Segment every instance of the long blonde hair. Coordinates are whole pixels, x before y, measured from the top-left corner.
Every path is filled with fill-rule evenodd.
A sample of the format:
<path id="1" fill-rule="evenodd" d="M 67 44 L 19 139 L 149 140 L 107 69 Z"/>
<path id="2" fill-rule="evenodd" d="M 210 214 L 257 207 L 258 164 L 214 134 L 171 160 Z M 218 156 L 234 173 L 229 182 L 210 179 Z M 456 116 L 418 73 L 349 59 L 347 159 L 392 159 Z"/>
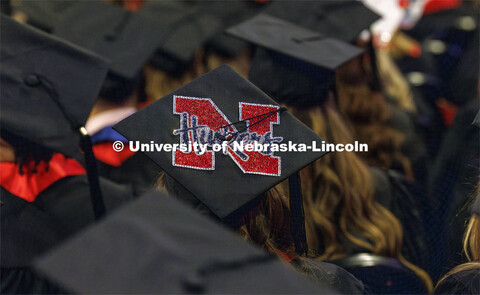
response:
<path id="1" fill-rule="evenodd" d="M 375 189 L 373 179 L 366 165 L 355 153 L 332 153 L 301 170 L 302 187 L 305 211 L 307 238 L 309 248 L 313 249 L 313 254 L 321 260 L 335 260 L 349 255 L 339 237 L 342 235 L 352 243 L 374 254 L 396 258 L 403 264 L 414 272 L 423 280 L 430 292 L 433 287 L 429 275 L 422 269 L 405 260 L 401 254 L 403 235 L 402 227 L 399 221 L 391 212 L 374 200 Z M 336 110 L 327 106 L 319 106 L 303 110 L 289 108 L 290 112 L 328 142 L 345 144 L 352 142 L 352 137 L 341 116 Z"/>
<path id="2" fill-rule="evenodd" d="M 371 83 L 372 79 L 362 64 L 362 60 L 357 58 L 347 63 L 338 69 L 336 77 L 338 110 L 347 120 L 347 125 L 351 129 L 356 140 L 369 145 L 369 151 L 360 155 L 369 165 L 382 168 L 392 168 L 398 165 L 405 175 L 411 179 L 414 177 L 410 162 L 407 157 L 403 155 L 401 148 L 406 136 L 399 131 L 392 128 L 387 125 L 387 121 L 390 117 L 389 109 L 386 100 L 381 92 L 372 90 Z"/>

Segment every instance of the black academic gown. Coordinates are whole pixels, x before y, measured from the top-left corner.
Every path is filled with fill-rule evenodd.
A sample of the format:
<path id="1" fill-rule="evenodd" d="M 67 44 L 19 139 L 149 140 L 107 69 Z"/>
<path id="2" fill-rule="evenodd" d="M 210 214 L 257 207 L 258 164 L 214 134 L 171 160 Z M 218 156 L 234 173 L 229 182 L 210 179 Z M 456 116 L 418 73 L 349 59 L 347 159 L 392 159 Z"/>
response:
<path id="1" fill-rule="evenodd" d="M 388 126 L 403 133 L 405 137 L 405 139 L 402 145 L 402 152 L 408 159 L 411 163 L 415 179 L 418 183 L 422 185 L 426 183 L 427 174 L 426 167 L 428 158 L 427 156 L 427 152 L 424 140 L 420 135 L 418 131 L 419 130 L 414 115 L 402 109 L 390 102 L 388 105 L 389 109 L 390 117 L 387 123 Z M 399 162 L 398 165 L 401 172 L 403 168 Z"/>
<path id="2" fill-rule="evenodd" d="M 431 195 L 435 198 L 435 202 L 439 216 L 444 217 L 443 223 L 448 249 L 448 255 L 445 262 L 444 270 L 448 270 L 452 267 L 461 263 L 463 259 L 458 253 L 462 253 L 462 246 L 463 234 L 465 230 L 466 221 L 470 217 L 470 213 L 465 206 L 469 196 L 474 189 L 478 179 L 478 173 L 480 166 L 480 128 L 471 124 L 480 108 L 480 99 L 476 99 L 468 103 L 458 111 L 453 123 L 448 130 L 432 171 L 429 181 L 428 189 Z"/>
<path id="3" fill-rule="evenodd" d="M 62 292 L 57 286 L 34 273 L 30 267 L 33 260 L 75 233 L 94 222 L 94 217 L 90 199 L 89 187 L 86 175 L 77 175 L 63 178 L 55 182 L 39 194 L 33 202 L 28 202 L 14 195 L 3 188 L 0 188 L 1 198 L 1 233 L 2 237 L 1 258 L 1 294 L 12 293 L 22 294 L 37 293 L 50 294 Z M 107 180 L 100 179 L 101 186 L 107 212 L 111 211 L 130 200 L 132 194 L 122 187 Z"/>
<path id="4" fill-rule="evenodd" d="M 451 275 L 448 277 L 440 284 L 436 288 L 434 294 L 471 294 L 473 295 L 480 294 L 480 266 L 477 267 L 461 271 Z"/>
<path id="5" fill-rule="evenodd" d="M 322 286 L 327 285 L 342 294 L 369 294 L 368 290 L 361 281 L 344 269 L 336 265 L 311 259 L 298 258 L 292 261 L 291 260 L 291 265 L 298 271 L 304 274 L 315 282 L 320 282 Z"/>
<path id="6" fill-rule="evenodd" d="M 128 141 L 110 126 L 106 126 L 94 134 L 92 136 L 94 154 L 97 159 L 97 164 L 99 175 L 116 183 L 131 186 L 135 195 L 139 195 L 153 188 L 160 174 L 161 170 L 150 158 L 140 151 L 135 153 L 129 150 L 129 145 Z M 113 144 L 118 141 L 123 142 L 124 146 L 122 151 L 118 152 L 113 149 Z"/>
<path id="7" fill-rule="evenodd" d="M 400 174 L 391 170 L 382 170 L 375 168 L 369 168 L 374 178 L 376 190 L 375 197 L 376 201 L 394 214 L 402 225 L 403 231 L 403 239 L 402 252 L 405 258 L 411 262 L 425 269 L 432 277 L 437 278 L 441 275 L 443 257 L 445 253 L 444 248 L 445 242 L 441 234 L 443 230 L 439 225 L 441 224 L 441 219 L 436 212 L 434 204 L 423 188 L 414 182 L 408 180 Z"/>
<path id="8" fill-rule="evenodd" d="M 162 170 L 150 159 L 145 154 L 138 152 L 131 157 L 127 159 L 119 166 L 113 166 L 99 160 L 97 165 L 99 171 L 99 175 L 116 183 L 121 184 L 127 184 L 131 186 L 135 195 L 140 195 L 150 189 L 153 189 L 158 178 Z"/>

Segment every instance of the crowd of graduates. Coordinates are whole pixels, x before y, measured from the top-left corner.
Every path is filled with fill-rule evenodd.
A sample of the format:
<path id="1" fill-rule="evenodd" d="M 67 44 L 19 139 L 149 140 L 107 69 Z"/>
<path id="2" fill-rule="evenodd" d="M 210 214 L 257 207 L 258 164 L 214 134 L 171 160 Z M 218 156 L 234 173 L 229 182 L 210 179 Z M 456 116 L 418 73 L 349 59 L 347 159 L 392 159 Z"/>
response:
<path id="1" fill-rule="evenodd" d="M 480 294 L 480 30 L 480 2 L 472 0 L 320 0 L 316 1 L 256 0 L 79 0 L 15 1 L 1 0 L 0 47 L 0 100 L 1 294 L 142 294 L 202 293 L 279 294 Z M 367 152 L 271 151 L 234 151 L 233 142 L 269 143 L 368 144 Z M 208 150 L 131 151 L 130 142 L 168 144 L 204 143 Z M 227 145 L 224 151 L 214 152 L 213 144 Z"/>

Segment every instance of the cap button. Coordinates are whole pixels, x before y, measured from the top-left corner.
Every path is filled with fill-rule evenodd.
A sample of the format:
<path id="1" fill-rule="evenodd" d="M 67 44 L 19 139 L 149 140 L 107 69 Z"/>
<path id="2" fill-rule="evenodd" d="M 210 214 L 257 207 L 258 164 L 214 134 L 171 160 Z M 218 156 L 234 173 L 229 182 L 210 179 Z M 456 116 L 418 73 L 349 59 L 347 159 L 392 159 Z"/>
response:
<path id="1" fill-rule="evenodd" d="M 39 85 L 41 83 L 40 80 L 36 74 L 31 74 L 27 76 L 24 79 L 25 84 L 32 87 Z"/>

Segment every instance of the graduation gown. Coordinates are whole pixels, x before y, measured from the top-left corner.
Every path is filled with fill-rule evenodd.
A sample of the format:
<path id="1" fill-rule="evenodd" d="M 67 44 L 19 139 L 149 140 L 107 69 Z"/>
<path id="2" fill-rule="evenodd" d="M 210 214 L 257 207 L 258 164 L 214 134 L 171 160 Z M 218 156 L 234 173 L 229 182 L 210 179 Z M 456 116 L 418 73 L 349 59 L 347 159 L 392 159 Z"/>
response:
<path id="1" fill-rule="evenodd" d="M 129 148 L 128 140 L 113 129 L 112 126 L 116 123 L 136 112 L 136 109 L 131 107 L 121 107 L 103 112 L 89 119 L 86 126 L 88 132 L 92 134 L 93 150 L 98 162 L 99 175 L 116 183 L 130 185 L 133 190 L 135 195 L 139 195 L 152 188 L 160 174 L 161 169 L 143 153 L 139 152 L 132 152 Z M 123 150 L 119 151 L 114 150 L 113 145 L 117 140 L 124 144 Z"/>
<path id="2" fill-rule="evenodd" d="M 99 158 L 98 165 L 99 175 L 116 183 L 121 184 L 129 184 L 132 188 L 135 195 L 140 195 L 149 189 L 153 188 L 162 170 L 149 158 L 144 154 L 139 151 L 118 165 L 113 165 L 103 162 Z"/>
<path id="3" fill-rule="evenodd" d="M 390 117 L 387 123 L 389 127 L 390 127 L 401 132 L 405 135 L 405 139 L 402 145 L 402 152 L 409 160 L 412 165 L 414 176 L 417 182 L 422 185 L 426 182 L 427 173 L 426 168 L 428 158 L 425 143 L 423 139 L 418 132 L 418 126 L 417 126 L 413 115 L 391 103 L 388 103 L 389 109 Z M 396 164 L 400 167 L 399 171 L 404 170 L 400 163 Z"/>
<path id="4" fill-rule="evenodd" d="M 290 262 L 295 269 L 310 278 L 315 282 L 318 282 L 328 286 L 342 294 L 368 294 L 369 292 L 362 282 L 349 273 L 349 272 L 338 266 L 333 264 L 311 259 L 297 258 Z"/>
<path id="5" fill-rule="evenodd" d="M 18 190 L 18 186 L 11 186 L 4 182 L 0 188 L 1 203 L 1 233 L 2 237 L 1 258 L 1 293 L 49 293 L 49 294 L 62 292 L 58 287 L 33 272 L 30 267 L 33 260 L 75 233 L 94 222 L 94 217 L 90 199 L 90 192 L 87 178 L 85 174 L 62 177 L 34 196 L 33 200 L 27 201 L 25 191 Z M 107 180 L 100 179 L 100 183 L 106 208 L 108 212 L 130 200 L 132 194 L 124 188 Z"/>
<path id="6" fill-rule="evenodd" d="M 423 188 L 414 182 L 406 179 L 403 175 L 391 170 L 381 170 L 377 168 L 370 168 L 375 184 L 376 191 L 375 196 L 375 200 L 395 215 L 402 225 L 403 231 L 403 238 L 402 253 L 406 259 L 426 270 L 432 277 L 437 278 L 441 275 L 441 263 L 445 254 L 444 247 L 445 242 L 441 234 L 443 230 L 439 225 L 441 222 L 440 216 L 436 213 L 434 204 Z"/>
<path id="7" fill-rule="evenodd" d="M 463 259 L 461 255 L 457 254 L 462 252 L 462 243 L 466 222 L 470 215 L 465 205 L 478 180 L 478 173 L 480 166 L 480 129 L 472 124 L 473 121 L 480 107 L 480 101 L 478 98 L 466 104 L 466 105 L 459 110 L 453 123 L 448 130 L 429 179 L 428 190 L 431 195 L 435 198 L 435 202 L 439 216 L 444 217 L 442 221 L 446 236 L 449 256 L 446 259 L 445 269 L 449 269 L 455 265 L 462 263 Z"/>

